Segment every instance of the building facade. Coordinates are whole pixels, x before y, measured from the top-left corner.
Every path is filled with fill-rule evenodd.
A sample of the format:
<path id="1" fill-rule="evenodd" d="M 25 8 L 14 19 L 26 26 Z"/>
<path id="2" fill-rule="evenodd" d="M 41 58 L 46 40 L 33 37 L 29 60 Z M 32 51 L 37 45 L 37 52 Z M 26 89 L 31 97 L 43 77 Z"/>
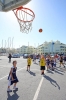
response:
<path id="1" fill-rule="evenodd" d="M 66 44 L 61 43 L 60 41 L 51 41 L 49 42 L 44 42 L 41 46 L 40 44 L 37 48 L 37 53 L 40 54 L 51 54 L 49 53 L 53 54 L 60 53 L 58 54 L 62 53 L 66 54 Z"/>
<path id="2" fill-rule="evenodd" d="M 59 53 L 59 54 L 63 53 L 61 54 L 66 54 L 66 44 L 64 44 L 59 41 L 53 41 L 47 42 L 45 41 L 44 43 L 40 45 L 36 48 L 31 46 L 23 46 L 17 49 L 17 52 L 23 54 L 54 54 Z"/>
<path id="3" fill-rule="evenodd" d="M 17 49 L 17 52 L 21 54 L 32 54 L 36 53 L 36 48 L 35 48 L 31 46 L 22 46 L 22 47 Z"/>

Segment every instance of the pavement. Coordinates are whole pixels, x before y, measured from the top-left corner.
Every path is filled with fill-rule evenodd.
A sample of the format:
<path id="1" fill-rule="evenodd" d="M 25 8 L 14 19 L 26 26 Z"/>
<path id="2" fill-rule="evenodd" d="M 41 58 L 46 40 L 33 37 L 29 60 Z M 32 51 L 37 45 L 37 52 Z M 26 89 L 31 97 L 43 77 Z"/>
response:
<path id="1" fill-rule="evenodd" d="M 17 68 L 18 68 L 17 72 L 17 76 L 19 80 L 18 85 L 17 83 L 18 91 L 16 92 L 7 93 L 7 88 L 8 82 L 7 78 L 11 67 L 12 67 L 12 63 L 8 63 L 8 58 L 4 56 L 2 58 L 0 55 L 0 100 L 66 100 L 66 68 L 63 68 L 63 65 L 60 69 L 59 64 L 58 62 L 57 64 L 57 68 L 56 66 L 55 71 L 50 71 L 52 70 L 46 71 L 45 70 L 45 74 L 46 75 L 42 76 L 40 71 L 40 67 L 37 61 L 37 64 L 35 64 L 32 62 L 31 70 L 30 73 L 26 71 L 26 67 L 27 63 L 26 59 L 21 58 L 23 57 L 19 58 L 12 58 L 12 62 L 13 60 L 17 60 Z M 11 90 L 13 87 L 14 86 L 11 86 Z"/>

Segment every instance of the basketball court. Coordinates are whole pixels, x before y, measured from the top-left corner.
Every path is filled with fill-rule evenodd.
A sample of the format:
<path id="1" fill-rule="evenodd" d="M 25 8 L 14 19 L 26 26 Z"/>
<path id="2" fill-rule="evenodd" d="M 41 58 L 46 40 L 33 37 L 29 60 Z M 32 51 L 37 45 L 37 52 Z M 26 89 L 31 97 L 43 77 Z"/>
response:
<path id="1" fill-rule="evenodd" d="M 50 69 L 49 72 L 45 72 L 45 76 L 42 76 L 40 73 L 40 67 L 38 63 L 37 61 L 37 64 L 33 64 L 32 62 L 31 71 L 32 72 L 27 72 L 26 69 L 27 62 L 25 58 L 24 60 L 21 56 L 21 58 L 16 58 L 17 62 L 17 66 L 18 68 L 17 72 L 17 76 L 19 80 L 18 85 L 17 83 L 18 91 L 16 92 L 7 93 L 7 91 L 8 79 L 7 81 L 9 71 L 12 65 L 13 64 L 9 64 L 8 62 L 8 58 L 6 57 L 1 57 L 0 64 L 0 100 L 45 100 L 43 99 L 48 100 L 59 100 L 60 97 L 60 100 L 65 100 L 66 98 L 65 92 L 63 91 L 66 91 L 65 85 L 66 83 L 65 79 L 66 75 L 65 71 L 63 71 L 60 69 L 56 69 L 55 72 L 52 72 Z M 13 89 L 13 86 L 11 86 L 11 89 Z M 15 58 L 12 59 L 12 60 L 13 61 Z M 62 83 L 61 81 L 62 79 Z"/>
<path id="2" fill-rule="evenodd" d="M 66 100 L 66 91 L 65 93 L 66 89 L 65 87 L 66 85 L 66 79 L 65 81 L 66 76 L 66 72 L 56 69 L 55 72 L 53 72 L 50 70 L 49 72 L 45 72 L 46 75 L 45 76 L 41 76 L 40 71 L 40 67 L 37 61 L 37 64 L 33 64 L 32 62 L 31 70 L 32 71 L 28 72 L 27 73 L 26 68 L 27 63 L 26 59 L 20 58 L 21 59 L 16 59 L 17 61 L 17 65 L 18 69 L 17 72 L 17 76 L 19 80 L 19 83 L 17 84 L 18 90 L 19 91 L 15 92 L 7 93 L 7 89 L 8 81 L 7 79 L 9 71 L 12 66 L 13 65 L 8 63 L 8 58 L 6 57 L 1 57 L 2 60 L 0 60 L 0 100 L 60 100 L 58 99 L 62 100 Z M 14 14 L 15 18 L 17 18 L 17 21 L 19 25 L 20 29 L 21 32 L 24 33 L 29 33 L 32 29 L 32 24 L 35 18 L 36 14 L 34 13 L 33 9 L 25 7 L 25 5 L 29 3 L 30 2 L 32 1 L 30 0 L 0 0 L 0 11 L 2 12 L 6 12 L 7 14 L 7 12 L 12 10 L 12 11 Z M 37 31 L 42 32 L 43 30 L 41 28 Z M 12 61 L 14 60 L 13 58 Z M 12 85 L 11 88 L 12 90 Z"/>

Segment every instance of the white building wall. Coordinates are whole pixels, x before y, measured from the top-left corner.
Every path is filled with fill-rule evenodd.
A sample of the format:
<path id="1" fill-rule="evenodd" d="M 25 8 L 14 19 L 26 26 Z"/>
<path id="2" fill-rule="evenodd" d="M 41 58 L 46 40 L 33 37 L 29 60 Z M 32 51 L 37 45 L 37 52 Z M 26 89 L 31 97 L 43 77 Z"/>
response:
<path id="1" fill-rule="evenodd" d="M 60 43 L 60 41 L 56 41 L 56 42 L 55 41 L 53 46 L 53 50 L 52 50 L 52 43 L 53 41 L 50 42 L 44 42 L 44 44 L 41 45 L 37 48 L 38 50 L 37 51 L 38 53 L 44 53 L 45 54 L 45 53 L 66 53 L 66 49 L 65 49 L 66 48 L 66 44 Z M 61 46 L 63 47 L 61 48 Z M 53 52 L 52 52 L 53 51 Z"/>

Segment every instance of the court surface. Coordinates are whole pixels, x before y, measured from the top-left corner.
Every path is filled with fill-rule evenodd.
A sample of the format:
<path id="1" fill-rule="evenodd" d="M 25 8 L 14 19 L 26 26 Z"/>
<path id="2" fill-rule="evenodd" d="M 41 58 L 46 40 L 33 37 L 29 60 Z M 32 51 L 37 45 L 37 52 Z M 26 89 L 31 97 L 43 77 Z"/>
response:
<path id="1" fill-rule="evenodd" d="M 59 64 L 57 64 L 57 67 L 53 73 L 50 69 L 47 73 L 47 71 L 45 71 L 45 76 L 41 76 L 40 71 L 40 66 L 39 66 L 37 61 L 37 64 L 33 64 L 32 62 L 31 71 L 30 73 L 26 71 L 26 67 L 27 63 L 26 64 L 26 59 L 21 58 L 23 57 L 19 58 L 16 58 L 17 62 L 17 66 L 18 68 L 17 72 L 17 76 L 19 80 L 19 81 L 18 85 L 17 83 L 18 91 L 14 93 L 15 92 L 12 92 L 8 94 L 7 91 L 7 87 L 8 81 L 7 79 L 10 68 L 13 65 L 10 63 L 8 63 L 8 58 L 6 57 L 0 57 L 0 100 L 66 100 L 66 71 L 65 71 L 66 69 L 62 67 L 63 68 L 58 68 L 59 66 Z M 16 59 L 12 58 L 12 61 Z M 13 87 L 14 86 L 11 86 L 11 90 Z"/>

